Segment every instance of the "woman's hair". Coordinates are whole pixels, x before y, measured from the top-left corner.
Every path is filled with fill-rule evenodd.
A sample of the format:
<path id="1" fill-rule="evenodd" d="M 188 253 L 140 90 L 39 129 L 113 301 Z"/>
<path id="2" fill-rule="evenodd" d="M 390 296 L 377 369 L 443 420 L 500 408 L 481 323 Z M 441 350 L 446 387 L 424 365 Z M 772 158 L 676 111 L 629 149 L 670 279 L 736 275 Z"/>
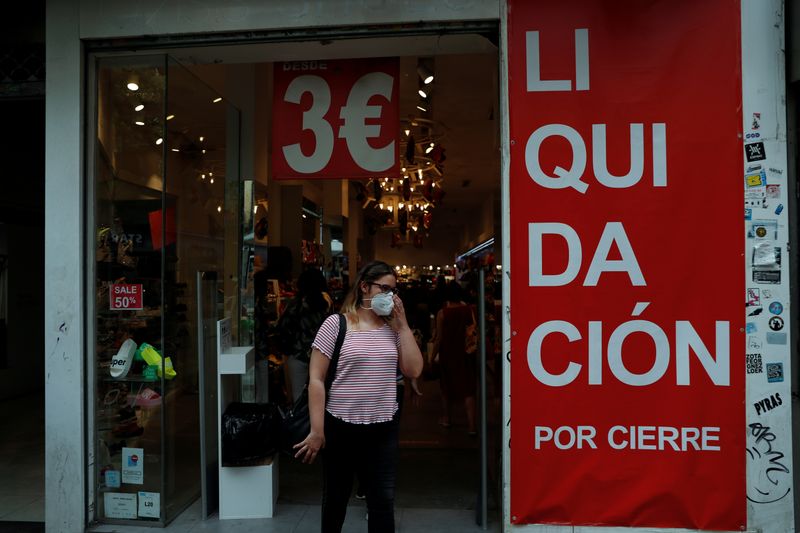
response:
<path id="1" fill-rule="evenodd" d="M 324 311 L 328 308 L 328 303 L 323 296 L 323 292 L 327 291 L 327 283 L 322 273 L 317 268 L 310 268 L 303 271 L 300 275 L 297 282 L 297 296 L 306 301 L 311 309 L 317 311 Z"/>
<path id="2" fill-rule="evenodd" d="M 389 275 L 396 276 L 394 269 L 389 265 L 382 261 L 372 261 L 364 266 L 359 272 L 353 284 L 347 294 L 342 304 L 341 313 L 349 316 L 354 322 L 358 321 L 357 310 L 362 302 L 362 298 L 361 287 L 362 283 L 370 283 L 384 276 Z"/>
<path id="3" fill-rule="evenodd" d="M 452 280 L 447 283 L 445 290 L 445 300 L 449 302 L 456 303 L 462 301 L 464 298 L 463 294 L 463 290 L 459 284 L 456 281 Z"/>

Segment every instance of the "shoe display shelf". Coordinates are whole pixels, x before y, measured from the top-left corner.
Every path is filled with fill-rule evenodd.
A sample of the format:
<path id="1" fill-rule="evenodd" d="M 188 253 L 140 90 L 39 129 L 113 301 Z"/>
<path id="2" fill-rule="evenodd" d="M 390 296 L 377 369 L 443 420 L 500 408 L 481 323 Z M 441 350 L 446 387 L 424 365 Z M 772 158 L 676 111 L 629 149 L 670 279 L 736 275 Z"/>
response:
<path id="1" fill-rule="evenodd" d="M 245 466 L 224 464 L 222 458 L 222 415 L 229 404 L 238 399 L 240 388 L 241 377 L 253 369 L 255 352 L 254 347 L 232 347 L 230 340 L 230 319 L 224 319 L 217 322 L 218 385 L 219 413 L 218 451 L 219 455 L 219 519 L 271 518 L 274 514 L 274 509 L 278 494 L 278 455 Z"/>

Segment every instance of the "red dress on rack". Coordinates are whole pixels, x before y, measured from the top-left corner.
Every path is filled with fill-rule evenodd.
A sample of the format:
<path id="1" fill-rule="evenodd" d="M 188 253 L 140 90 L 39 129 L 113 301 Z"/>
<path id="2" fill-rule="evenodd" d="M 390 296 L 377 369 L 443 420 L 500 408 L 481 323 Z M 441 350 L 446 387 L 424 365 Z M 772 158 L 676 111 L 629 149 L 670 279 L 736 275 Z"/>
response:
<path id="1" fill-rule="evenodd" d="M 475 354 L 467 354 L 465 350 L 466 328 L 473 323 L 474 309 L 469 305 L 457 305 L 455 306 L 446 306 L 441 309 L 442 314 L 441 339 L 439 347 L 439 359 L 442 389 L 450 401 L 455 401 L 468 397 L 476 395 L 476 388 L 477 374 Z"/>

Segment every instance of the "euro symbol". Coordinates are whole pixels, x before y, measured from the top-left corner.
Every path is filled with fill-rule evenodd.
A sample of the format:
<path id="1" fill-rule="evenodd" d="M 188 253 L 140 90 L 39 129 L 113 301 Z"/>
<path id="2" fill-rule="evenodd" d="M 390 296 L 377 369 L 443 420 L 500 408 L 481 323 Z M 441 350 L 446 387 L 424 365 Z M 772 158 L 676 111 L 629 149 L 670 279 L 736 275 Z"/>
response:
<path id="1" fill-rule="evenodd" d="M 366 119 L 380 118 L 382 107 L 378 105 L 368 105 L 369 99 L 375 95 L 384 96 L 390 103 L 394 83 L 392 76 L 381 72 L 374 72 L 365 75 L 358 79 L 349 93 L 346 105 L 341 109 L 340 114 L 343 124 L 339 130 L 338 136 L 346 141 L 350 153 L 355 163 L 365 170 L 372 172 L 380 172 L 391 168 L 395 161 L 395 141 L 393 140 L 381 148 L 374 148 L 367 142 L 368 138 L 379 137 L 381 126 L 376 124 L 370 125 L 365 124 Z"/>

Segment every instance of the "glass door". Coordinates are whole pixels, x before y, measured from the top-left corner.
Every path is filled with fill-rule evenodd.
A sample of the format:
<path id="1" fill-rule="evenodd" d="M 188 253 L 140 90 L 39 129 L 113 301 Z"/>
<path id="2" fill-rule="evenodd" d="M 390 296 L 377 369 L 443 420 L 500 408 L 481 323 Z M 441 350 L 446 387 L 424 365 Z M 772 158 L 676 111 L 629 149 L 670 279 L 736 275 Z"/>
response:
<path id="1" fill-rule="evenodd" d="M 199 497 L 201 491 L 200 376 L 198 352 L 203 325 L 199 316 L 197 272 L 215 272 L 230 284 L 221 286 L 220 300 L 238 306 L 237 282 L 239 197 L 239 111 L 182 66 L 166 56 L 100 59 L 97 71 L 97 130 L 94 199 L 96 273 L 94 383 L 97 519 L 106 522 L 148 521 L 166 524 Z M 222 314 L 223 310 L 216 306 L 205 313 Z M 203 427 L 216 435 L 217 427 Z"/>

